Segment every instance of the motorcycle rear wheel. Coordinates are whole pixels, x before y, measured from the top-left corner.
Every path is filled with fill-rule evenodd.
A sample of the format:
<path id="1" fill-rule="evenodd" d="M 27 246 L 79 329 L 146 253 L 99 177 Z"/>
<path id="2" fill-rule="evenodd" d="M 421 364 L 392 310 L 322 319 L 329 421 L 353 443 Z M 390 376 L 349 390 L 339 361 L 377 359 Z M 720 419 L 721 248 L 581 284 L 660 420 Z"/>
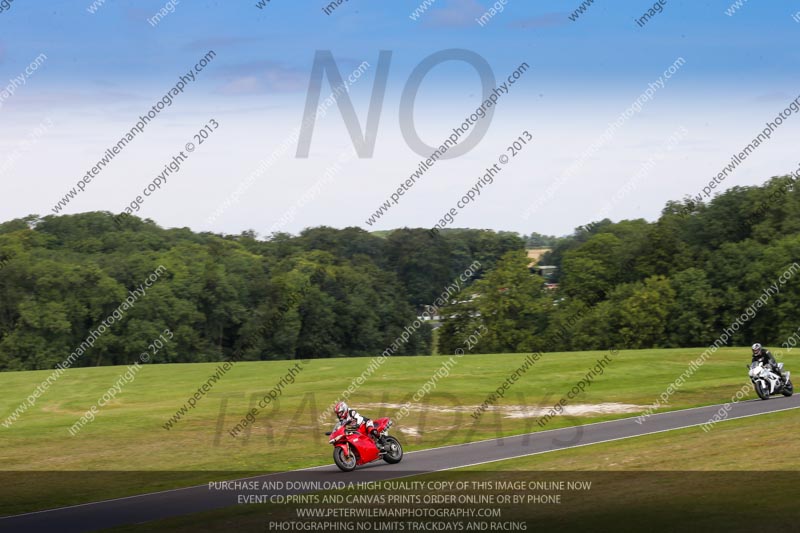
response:
<path id="1" fill-rule="evenodd" d="M 382 458 L 389 464 L 395 464 L 401 462 L 403 455 L 403 450 L 401 445 L 397 439 L 393 437 L 387 436 L 384 440 L 384 448 L 386 452 Z"/>
<path id="2" fill-rule="evenodd" d="M 351 472 L 357 467 L 357 458 L 354 451 L 351 448 L 349 455 L 345 456 L 344 451 L 339 447 L 335 447 L 333 454 L 333 458 L 336 465 L 339 469 L 345 472 Z"/>
<path id="3" fill-rule="evenodd" d="M 793 395 L 793 385 L 791 381 L 792 380 L 787 380 L 787 382 L 784 386 L 782 390 L 782 394 L 787 397 L 789 397 Z"/>

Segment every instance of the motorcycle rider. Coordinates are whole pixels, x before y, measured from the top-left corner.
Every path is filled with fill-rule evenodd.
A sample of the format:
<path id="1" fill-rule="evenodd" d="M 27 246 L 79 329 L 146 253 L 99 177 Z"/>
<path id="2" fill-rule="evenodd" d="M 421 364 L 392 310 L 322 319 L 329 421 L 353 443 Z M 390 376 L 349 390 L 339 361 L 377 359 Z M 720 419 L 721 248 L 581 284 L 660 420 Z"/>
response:
<path id="1" fill-rule="evenodd" d="M 784 381 L 784 377 L 774 357 L 768 349 L 762 347 L 761 343 L 756 343 L 752 345 L 752 362 L 759 362 L 772 369 L 782 382 Z"/>
<path id="2" fill-rule="evenodd" d="M 350 409 L 345 402 L 341 401 L 334 406 L 334 411 L 338 419 L 338 421 L 334 429 L 335 430 L 342 426 L 348 425 L 360 428 L 363 424 L 366 428 L 367 432 L 372 438 L 376 446 L 379 450 L 383 451 L 383 445 L 380 436 L 375 428 L 371 419 L 362 416 L 354 409 Z"/>

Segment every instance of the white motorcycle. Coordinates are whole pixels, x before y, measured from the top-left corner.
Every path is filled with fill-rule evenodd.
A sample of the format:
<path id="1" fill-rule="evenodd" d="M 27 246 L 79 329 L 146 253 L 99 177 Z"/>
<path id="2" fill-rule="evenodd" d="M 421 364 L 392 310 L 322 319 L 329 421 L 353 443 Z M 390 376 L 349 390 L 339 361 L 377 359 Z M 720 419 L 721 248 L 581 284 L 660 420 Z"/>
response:
<path id="1" fill-rule="evenodd" d="M 761 362 L 755 361 L 748 365 L 750 378 L 759 397 L 763 400 L 767 400 L 772 394 L 782 394 L 788 397 L 793 395 L 793 385 L 790 379 L 790 372 L 785 372 L 785 381 L 782 382 L 780 377 L 768 366 L 765 365 Z M 779 370 L 783 373 L 783 363 L 778 363 Z"/>

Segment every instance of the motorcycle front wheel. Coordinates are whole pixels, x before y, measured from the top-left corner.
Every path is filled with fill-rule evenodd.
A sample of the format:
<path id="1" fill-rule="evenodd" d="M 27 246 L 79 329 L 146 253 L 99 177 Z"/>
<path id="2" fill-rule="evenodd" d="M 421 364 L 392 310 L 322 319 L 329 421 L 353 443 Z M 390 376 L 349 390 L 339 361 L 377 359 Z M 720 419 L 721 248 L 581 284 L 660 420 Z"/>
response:
<path id="1" fill-rule="evenodd" d="M 787 397 L 789 397 L 793 395 L 793 385 L 791 381 L 792 380 L 788 380 L 786 384 L 784 386 L 782 390 L 782 394 Z"/>
<path id="2" fill-rule="evenodd" d="M 351 472 L 356 468 L 357 460 L 355 453 L 351 450 L 348 456 L 346 457 L 341 447 L 335 447 L 333 454 L 334 462 L 339 469 L 345 472 Z"/>
<path id="3" fill-rule="evenodd" d="M 386 451 L 383 458 L 387 463 L 395 464 L 400 462 L 403 456 L 403 450 L 401 445 L 397 439 L 393 437 L 387 436 L 384 441 L 384 448 Z"/>
<path id="4" fill-rule="evenodd" d="M 762 400 L 766 400 L 769 399 L 769 393 L 767 388 L 764 384 L 763 386 L 760 381 L 756 381 L 754 385 L 755 385 L 755 389 L 758 395 Z"/>

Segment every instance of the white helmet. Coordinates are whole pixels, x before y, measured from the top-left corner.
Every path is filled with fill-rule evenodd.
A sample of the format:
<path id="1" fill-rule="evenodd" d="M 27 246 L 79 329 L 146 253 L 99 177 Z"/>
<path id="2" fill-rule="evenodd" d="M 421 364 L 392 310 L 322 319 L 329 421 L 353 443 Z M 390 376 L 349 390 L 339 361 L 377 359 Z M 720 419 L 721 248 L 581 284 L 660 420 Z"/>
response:
<path id="1" fill-rule="evenodd" d="M 752 350 L 754 354 L 760 354 L 760 353 L 762 349 L 762 345 L 760 343 L 756 343 L 752 345 Z"/>

